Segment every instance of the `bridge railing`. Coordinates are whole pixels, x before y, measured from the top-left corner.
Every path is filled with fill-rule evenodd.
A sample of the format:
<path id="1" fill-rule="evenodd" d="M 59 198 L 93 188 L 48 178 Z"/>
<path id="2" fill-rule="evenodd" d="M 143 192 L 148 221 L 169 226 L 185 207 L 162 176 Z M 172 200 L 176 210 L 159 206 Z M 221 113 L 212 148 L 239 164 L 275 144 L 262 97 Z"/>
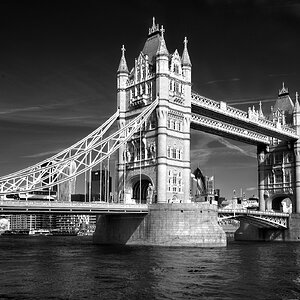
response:
<path id="1" fill-rule="evenodd" d="M 223 209 L 219 208 L 218 211 L 218 213 L 228 213 L 228 214 L 232 213 L 239 214 L 239 213 L 244 214 L 258 215 L 273 216 L 288 217 L 291 215 L 287 213 L 278 212 L 264 211 L 257 211 L 246 209 Z"/>
<path id="2" fill-rule="evenodd" d="M 115 208 L 126 208 L 130 207 L 135 208 L 139 208 L 144 209 L 148 207 L 148 205 L 146 204 L 126 204 L 122 203 L 104 202 L 68 202 L 46 201 L 35 201 L 17 200 L 19 201 L 13 200 L 0 200 L 0 207 L 10 206 L 19 207 L 23 206 L 30 207 L 39 207 L 44 206 L 44 207 L 67 208 L 75 208 L 73 207 L 84 208 L 108 207 Z"/>

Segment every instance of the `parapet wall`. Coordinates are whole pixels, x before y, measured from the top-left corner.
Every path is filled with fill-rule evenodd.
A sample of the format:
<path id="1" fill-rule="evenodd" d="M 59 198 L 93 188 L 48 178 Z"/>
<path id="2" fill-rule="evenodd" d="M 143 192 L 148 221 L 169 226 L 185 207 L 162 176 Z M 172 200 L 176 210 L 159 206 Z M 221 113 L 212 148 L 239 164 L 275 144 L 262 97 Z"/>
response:
<path id="1" fill-rule="evenodd" d="M 149 211 L 149 215 L 102 215 L 98 217 L 97 226 L 94 236 L 94 243 L 101 244 L 125 244 L 148 245 L 171 246 L 211 247 L 217 247 L 226 246 L 226 235 L 222 228 L 218 225 L 217 218 L 217 206 L 204 203 L 197 203 L 167 204 L 159 204 L 151 205 Z"/>

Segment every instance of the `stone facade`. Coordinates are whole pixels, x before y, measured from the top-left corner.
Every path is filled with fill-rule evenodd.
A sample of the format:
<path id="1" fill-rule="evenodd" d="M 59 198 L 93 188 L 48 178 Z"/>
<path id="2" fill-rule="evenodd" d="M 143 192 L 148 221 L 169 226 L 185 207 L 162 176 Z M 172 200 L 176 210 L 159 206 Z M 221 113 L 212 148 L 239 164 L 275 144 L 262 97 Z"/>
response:
<path id="1" fill-rule="evenodd" d="M 143 49 L 135 60 L 133 68 L 129 71 L 127 65 L 124 46 L 122 50 L 122 55 L 117 74 L 117 96 L 120 113 L 119 126 L 121 127 L 138 114 L 148 105 L 158 98 L 159 102 L 155 112 L 145 123 L 142 129 L 125 145 L 119 148 L 118 163 L 118 181 L 119 201 L 127 203 L 145 202 L 147 196 L 146 187 L 150 184 L 154 190 L 152 202 L 162 203 L 173 202 L 183 203 L 190 202 L 190 126 L 191 104 L 191 64 L 187 49 L 187 40 L 185 39 L 183 52 L 181 57 L 176 49 L 171 55 L 166 46 L 163 26 L 159 27 L 154 20 Z"/>
<path id="2" fill-rule="evenodd" d="M 217 218 L 217 207 L 206 203 L 174 203 L 172 204 L 158 204 L 150 206 L 149 214 L 147 216 L 141 215 L 113 215 L 99 216 L 98 218 L 96 231 L 94 235 L 94 243 L 103 244 L 151 245 L 162 246 L 178 246 L 201 247 L 219 247 L 226 246 L 226 235 L 222 228 L 218 225 Z"/>
<path id="3" fill-rule="evenodd" d="M 297 177 L 297 165 L 300 158 L 298 152 L 299 147 L 297 140 L 295 143 L 282 141 L 271 137 L 269 139 L 270 145 L 267 147 L 259 145 L 257 153 L 258 157 L 258 179 L 260 210 L 272 210 L 277 211 L 282 210 L 282 201 L 284 200 L 292 203 L 294 213 L 300 209 L 300 197 L 299 191 L 296 190 L 299 184 L 300 176 Z M 284 85 L 279 91 L 278 98 L 275 103 L 274 107 L 271 107 L 271 113 L 267 118 L 275 123 L 277 127 L 288 126 L 296 128 L 298 134 L 300 134 L 299 126 L 300 118 L 299 110 L 298 95 L 296 95 L 295 105 L 290 97 L 288 90 Z M 259 114 L 263 118 L 261 107 Z"/>

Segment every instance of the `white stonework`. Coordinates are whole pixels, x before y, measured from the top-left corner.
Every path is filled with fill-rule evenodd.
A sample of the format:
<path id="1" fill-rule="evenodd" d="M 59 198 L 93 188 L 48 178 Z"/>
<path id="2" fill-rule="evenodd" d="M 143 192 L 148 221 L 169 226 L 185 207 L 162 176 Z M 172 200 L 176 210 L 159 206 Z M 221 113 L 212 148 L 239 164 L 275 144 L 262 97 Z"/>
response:
<path id="1" fill-rule="evenodd" d="M 170 55 L 164 39 L 164 28 L 153 23 L 143 49 L 135 60 L 130 73 L 127 68 L 127 63 L 124 56 L 125 50 L 123 46 L 122 55 L 117 75 L 117 97 L 120 113 L 119 126 L 123 127 L 129 120 L 141 112 L 143 108 L 151 103 L 158 97 L 159 103 L 151 118 L 145 122 L 145 126 L 124 146 L 120 147 L 118 158 L 118 180 L 119 200 L 129 203 L 146 202 L 146 188 L 149 183 L 153 186 L 153 202 L 161 203 L 172 202 L 180 202 L 184 203 L 190 201 L 190 139 L 191 93 L 191 65 L 187 49 L 187 40 L 185 39 L 183 53 L 181 57 L 177 49 Z"/>

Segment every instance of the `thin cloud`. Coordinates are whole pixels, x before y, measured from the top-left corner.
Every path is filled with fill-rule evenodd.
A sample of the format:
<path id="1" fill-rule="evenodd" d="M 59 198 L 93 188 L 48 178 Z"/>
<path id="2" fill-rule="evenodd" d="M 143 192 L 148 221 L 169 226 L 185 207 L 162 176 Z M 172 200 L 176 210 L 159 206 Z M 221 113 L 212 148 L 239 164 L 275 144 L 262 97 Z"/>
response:
<path id="1" fill-rule="evenodd" d="M 191 161 L 198 165 L 198 166 L 202 166 L 203 165 L 208 161 L 211 154 L 211 153 L 210 149 L 205 149 L 205 148 L 203 149 L 195 149 L 191 150 Z"/>
<path id="2" fill-rule="evenodd" d="M 41 152 L 30 155 L 23 156 L 21 157 L 28 158 L 38 158 L 48 156 L 52 156 L 50 155 L 56 154 L 64 149 L 57 149 L 55 150 L 48 151 L 44 152 Z"/>
<path id="3" fill-rule="evenodd" d="M 252 104 L 257 104 L 260 100 L 262 103 L 271 102 L 275 102 L 276 100 L 276 99 L 269 97 L 271 98 L 263 98 L 265 99 L 257 98 L 248 99 L 230 100 L 226 100 L 226 102 L 230 105 L 235 105 Z"/>
<path id="4" fill-rule="evenodd" d="M 27 107 L 19 108 L 9 109 L 1 111 L 0 110 L 0 115 L 5 115 L 12 114 L 16 113 L 23 112 L 38 111 L 42 109 L 41 108 L 40 106 L 34 106 L 32 107 Z"/>
<path id="5" fill-rule="evenodd" d="M 227 148 L 233 150 L 237 151 L 243 155 L 247 156 L 248 157 L 256 158 L 256 153 L 255 153 L 251 151 L 247 151 L 243 149 L 238 146 L 231 143 L 227 140 L 222 137 L 218 136 L 216 136 L 216 139 Z"/>
<path id="6" fill-rule="evenodd" d="M 246 191 L 256 191 L 257 189 L 257 187 L 250 187 L 246 188 Z"/>
<path id="7" fill-rule="evenodd" d="M 205 83 L 204 84 L 206 85 L 218 83 L 225 82 L 231 82 L 240 81 L 240 79 L 238 78 L 232 78 L 228 79 L 221 79 L 209 81 Z"/>
<path id="8" fill-rule="evenodd" d="M 77 99 L 75 100 L 69 100 L 58 103 L 49 104 L 45 105 L 41 105 L 28 107 L 23 107 L 7 109 L 5 111 L 5 109 L 0 111 L 0 115 L 5 115 L 23 112 L 41 111 L 55 109 L 68 106 L 72 106 L 75 104 L 81 103 L 87 101 L 82 99 Z"/>

